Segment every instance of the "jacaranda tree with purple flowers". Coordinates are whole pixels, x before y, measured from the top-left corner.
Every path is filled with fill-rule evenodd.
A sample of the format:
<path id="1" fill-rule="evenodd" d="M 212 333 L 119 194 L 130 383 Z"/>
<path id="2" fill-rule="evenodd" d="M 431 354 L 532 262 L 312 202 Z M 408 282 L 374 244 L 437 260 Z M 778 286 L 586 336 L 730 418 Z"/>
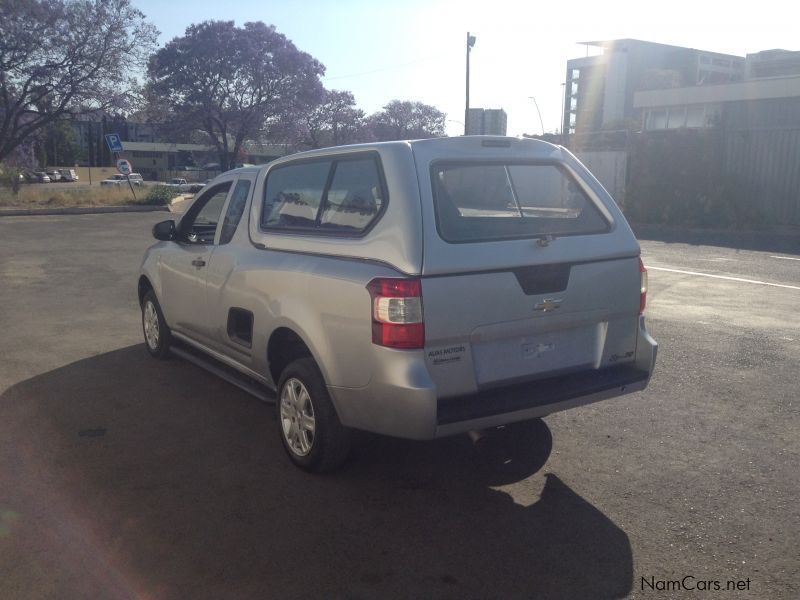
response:
<path id="1" fill-rule="evenodd" d="M 324 66 L 309 54 L 301 51 L 285 36 L 262 22 L 245 23 L 243 27 L 238 27 L 231 21 L 208 21 L 188 26 L 183 37 L 176 37 L 151 57 L 148 70 L 150 91 L 157 97 L 165 101 L 171 113 L 169 117 L 189 127 L 202 131 L 216 148 L 222 170 L 228 170 L 240 154 L 244 142 L 256 139 L 289 115 L 319 103 L 325 93 L 319 77 L 324 74 Z"/>

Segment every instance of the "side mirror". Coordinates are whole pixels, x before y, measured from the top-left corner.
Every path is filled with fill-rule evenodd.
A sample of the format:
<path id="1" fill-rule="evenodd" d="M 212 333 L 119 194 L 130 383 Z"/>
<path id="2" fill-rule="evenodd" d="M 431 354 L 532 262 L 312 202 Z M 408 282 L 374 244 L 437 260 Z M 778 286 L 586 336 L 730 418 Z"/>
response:
<path id="1" fill-rule="evenodd" d="M 174 220 L 167 220 L 158 223 L 153 226 L 152 233 L 154 238 L 161 241 L 170 241 L 175 239 L 176 232 Z"/>

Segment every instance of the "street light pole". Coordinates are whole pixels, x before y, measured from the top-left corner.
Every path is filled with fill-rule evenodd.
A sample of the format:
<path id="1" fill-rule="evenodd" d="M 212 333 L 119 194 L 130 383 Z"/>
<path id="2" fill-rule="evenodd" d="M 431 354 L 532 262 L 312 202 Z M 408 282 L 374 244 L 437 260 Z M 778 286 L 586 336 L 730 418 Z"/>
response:
<path id="1" fill-rule="evenodd" d="M 468 134 L 469 110 L 470 104 L 469 100 L 470 86 L 470 52 L 475 43 L 476 37 L 467 32 L 466 45 L 466 91 L 465 96 L 466 100 L 465 107 L 464 136 Z"/>
<path id="2" fill-rule="evenodd" d="M 451 122 L 459 125 L 463 127 L 464 127 L 465 124 L 463 122 L 456 120 L 451 119 L 447 119 L 446 122 L 449 123 Z"/>
<path id="3" fill-rule="evenodd" d="M 535 106 L 539 117 L 541 129 L 542 129 L 542 135 L 544 136 L 545 132 L 545 128 L 544 127 L 542 118 L 541 113 L 539 109 L 538 104 L 534 96 L 528 97 L 533 100 Z"/>

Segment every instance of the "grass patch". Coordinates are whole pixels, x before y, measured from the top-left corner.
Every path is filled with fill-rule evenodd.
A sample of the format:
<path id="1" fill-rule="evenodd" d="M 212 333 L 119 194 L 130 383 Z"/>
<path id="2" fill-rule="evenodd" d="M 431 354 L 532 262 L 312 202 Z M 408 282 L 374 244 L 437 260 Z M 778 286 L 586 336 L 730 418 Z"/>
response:
<path id="1" fill-rule="evenodd" d="M 0 187 L 0 207 L 7 208 L 52 208 L 160 204 L 167 204 L 159 199 L 152 199 L 148 201 L 149 195 L 148 187 L 135 187 L 136 200 L 128 187 L 117 187 L 93 185 L 69 184 L 63 184 L 63 188 L 50 185 L 28 184 L 22 187 L 16 196 L 10 188 Z"/>

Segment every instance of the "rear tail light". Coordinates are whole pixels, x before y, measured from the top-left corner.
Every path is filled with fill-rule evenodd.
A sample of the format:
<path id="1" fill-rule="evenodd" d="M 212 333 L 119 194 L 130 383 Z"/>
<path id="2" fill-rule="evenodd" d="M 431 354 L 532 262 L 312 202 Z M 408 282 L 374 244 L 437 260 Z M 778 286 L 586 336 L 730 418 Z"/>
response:
<path id="1" fill-rule="evenodd" d="M 424 332 L 421 283 L 419 279 L 378 278 L 372 280 L 367 286 L 372 302 L 372 340 L 374 344 L 392 348 L 409 349 L 424 348 Z"/>
<path id="2" fill-rule="evenodd" d="M 640 257 L 639 261 L 640 283 L 640 305 L 639 310 L 642 315 L 646 306 L 646 302 L 648 282 L 648 274 L 646 269 Z"/>

